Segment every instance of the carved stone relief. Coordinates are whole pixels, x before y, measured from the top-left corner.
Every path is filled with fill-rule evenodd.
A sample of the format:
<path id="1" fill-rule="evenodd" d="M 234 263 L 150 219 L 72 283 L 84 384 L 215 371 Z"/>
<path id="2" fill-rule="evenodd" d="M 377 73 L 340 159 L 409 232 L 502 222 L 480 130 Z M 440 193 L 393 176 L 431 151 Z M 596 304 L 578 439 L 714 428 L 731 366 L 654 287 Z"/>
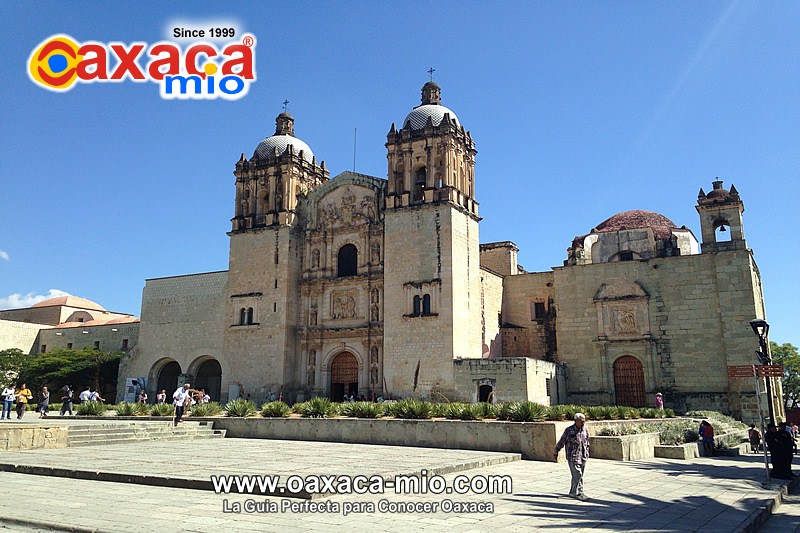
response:
<path id="1" fill-rule="evenodd" d="M 334 320 L 348 319 L 357 317 L 357 308 L 356 295 L 354 291 L 349 292 L 335 292 L 331 294 L 331 318 Z"/>

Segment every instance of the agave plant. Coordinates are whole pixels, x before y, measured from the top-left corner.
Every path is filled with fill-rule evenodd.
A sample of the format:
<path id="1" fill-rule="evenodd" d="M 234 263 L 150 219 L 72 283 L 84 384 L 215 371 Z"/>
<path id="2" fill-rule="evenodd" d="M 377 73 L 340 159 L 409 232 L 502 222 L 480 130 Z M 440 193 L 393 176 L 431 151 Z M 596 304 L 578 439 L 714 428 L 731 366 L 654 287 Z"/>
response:
<path id="1" fill-rule="evenodd" d="M 260 413 L 262 417 L 271 418 L 280 418 L 287 417 L 293 410 L 285 403 L 281 401 L 274 401 L 272 402 L 264 403 Z"/>
<path id="2" fill-rule="evenodd" d="M 448 419 L 460 419 L 462 415 L 465 405 L 459 402 L 454 402 L 447 404 L 447 405 L 444 411 L 444 416 Z"/>
<path id="3" fill-rule="evenodd" d="M 430 414 L 432 418 L 445 418 L 446 416 L 447 410 L 450 403 L 433 402 L 429 404 L 430 406 Z"/>
<path id="4" fill-rule="evenodd" d="M 511 410 L 510 414 L 510 418 L 512 421 L 523 422 L 543 421 L 547 412 L 547 407 L 538 403 L 526 401 L 517 403 Z"/>
<path id="5" fill-rule="evenodd" d="M 384 409 L 383 404 L 379 403 L 367 402 L 363 402 L 343 403 L 340 409 L 340 415 L 357 418 L 377 418 L 384 414 Z"/>
<path id="6" fill-rule="evenodd" d="M 118 416 L 133 416 L 137 414 L 137 406 L 138 404 L 126 402 L 120 402 L 115 405 L 115 410 Z"/>
<path id="7" fill-rule="evenodd" d="M 150 415 L 158 417 L 170 417 L 174 416 L 175 410 L 174 405 L 163 403 L 165 404 L 155 404 L 150 407 Z"/>
<path id="8" fill-rule="evenodd" d="M 486 402 L 481 402 L 476 405 L 480 408 L 481 414 L 481 418 L 496 418 L 497 414 L 497 406 L 494 404 Z"/>
<path id="9" fill-rule="evenodd" d="M 248 417 L 254 415 L 258 410 L 253 402 L 243 399 L 236 399 L 227 403 L 225 407 L 226 416 L 231 417 Z"/>
<path id="10" fill-rule="evenodd" d="M 292 405 L 291 409 L 292 413 L 297 414 L 302 414 L 303 409 L 306 407 L 307 402 L 300 402 Z"/>
<path id="11" fill-rule="evenodd" d="M 484 418 L 483 414 L 485 409 L 479 404 L 462 404 L 461 412 L 459 418 L 461 420 L 480 420 Z"/>
<path id="12" fill-rule="evenodd" d="M 101 416 L 107 411 L 107 406 L 101 402 L 97 401 L 85 401 L 77 406 L 76 411 L 76 415 L 81 416 Z"/>
<path id="13" fill-rule="evenodd" d="M 546 420 L 557 421 L 565 420 L 567 417 L 566 410 L 565 406 L 561 405 L 554 405 L 547 408 Z"/>
<path id="14" fill-rule="evenodd" d="M 387 412 L 396 418 L 411 419 L 427 419 L 431 418 L 431 408 L 432 404 L 424 401 L 413 399 L 405 399 L 389 404 Z"/>
<path id="15" fill-rule="evenodd" d="M 328 418 L 334 416 L 338 413 L 338 409 L 336 405 L 327 398 L 320 397 L 316 397 L 304 403 L 304 405 L 300 412 L 303 417 L 312 418 Z"/>
<path id="16" fill-rule="evenodd" d="M 216 402 L 211 402 L 207 403 L 201 403 L 197 404 L 191 408 L 190 416 L 195 417 L 199 417 L 216 416 L 221 414 L 222 410 L 220 403 Z"/>
<path id="17" fill-rule="evenodd" d="M 496 416 L 497 420 L 505 421 L 510 420 L 510 414 L 515 402 L 504 402 L 496 406 Z"/>

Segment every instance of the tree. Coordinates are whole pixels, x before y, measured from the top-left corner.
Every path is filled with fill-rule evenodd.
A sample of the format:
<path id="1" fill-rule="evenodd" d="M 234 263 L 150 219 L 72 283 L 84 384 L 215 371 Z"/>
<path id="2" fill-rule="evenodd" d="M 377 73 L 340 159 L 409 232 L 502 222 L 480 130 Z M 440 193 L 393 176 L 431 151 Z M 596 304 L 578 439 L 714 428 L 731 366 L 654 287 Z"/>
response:
<path id="1" fill-rule="evenodd" d="M 780 345 L 771 341 L 770 348 L 774 364 L 784 365 L 784 375 L 782 381 L 785 407 L 788 409 L 798 407 L 798 402 L 800 402 L 800 355 L 798 352 L 798 348 L 788 343 Z"/>
<path id="2" fill-rule="evenodd" d="M 66 385 L 75 386 L 90 385 L 103 394 L 110 394 L 115 392 L 119 363 L 123 353 L 102 351 L 88 346 L 80 350 L 55 349 L 46 353 L 28 357 L 24 366 L 20 372 L 19 379 L 31 386 L 47 385 L 52 390 L 58 390 Z"/>
<path id="3" fill-rule="evenodd" d="M 20 349 L 12 348 L 0 351 L 0 384 L 4 387 L 9 385 L 15 382 L 19 374 L 26 362 L 27 357 Z"/>

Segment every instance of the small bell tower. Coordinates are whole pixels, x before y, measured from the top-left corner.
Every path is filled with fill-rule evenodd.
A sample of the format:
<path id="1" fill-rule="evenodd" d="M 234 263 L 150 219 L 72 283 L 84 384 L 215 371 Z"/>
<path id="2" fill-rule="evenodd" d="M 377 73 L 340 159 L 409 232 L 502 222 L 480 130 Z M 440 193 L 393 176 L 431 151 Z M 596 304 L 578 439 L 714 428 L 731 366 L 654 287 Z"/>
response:
<path id="1" fill-rule="evenodd" d="M 698 196 L 697 211 L 700 217 L 702 237 L 701 249 L 702 253 L 747 249 L 743 228 L 742 215 L 744 211 L 744 205 L 734 185 L 729 190 L 723 189 L 723 182 L 718 178 L 712 183 L 713 189 L 707 195 L 701 187 Z M 729 238 L 723 240 L 726 233 Z"/>

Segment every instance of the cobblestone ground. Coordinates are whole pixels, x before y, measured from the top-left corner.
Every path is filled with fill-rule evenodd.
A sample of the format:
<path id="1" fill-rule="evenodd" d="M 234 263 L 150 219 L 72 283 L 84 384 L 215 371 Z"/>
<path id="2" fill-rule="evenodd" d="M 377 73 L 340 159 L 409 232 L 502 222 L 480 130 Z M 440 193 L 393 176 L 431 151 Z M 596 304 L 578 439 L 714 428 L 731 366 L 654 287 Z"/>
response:
<path id="1" fill-rule="evenodd" d="M 586 492 L 592 499 L 585 503 L 566 497 L 570 477 L 566 465 L 531 461 L 504 462 L 458 472 L 470 460 L 474 464 L 497 455 L 466 451 L 282 441 L 217 439 L 200 441 L 160 442 L 7 453 L 0 457 L 2 463 L 53 465 L 84 471 L 152 472 L 171 478 L 207 478 L 213 473 L 244 474 L 290 474 L 367 475 L 436 468 L 457 470 L 442 476 L 450 484 L 457 475 L 508 475 L 514 483 L 510 494 L 431 494 L 335 495 L 309 501 L 329 512 L 303 512 L 306 500 L 236 494 L 222 495 L 211 491 L 0 472 L 0 486 L 13 488 L 0 501 L 0 526 L 12 531 L 58 528 L 85 531 L 134 532 L 167 529 L 174 531 L 348 531 L 365 530 L 396 532 L 420 531 L 505 532 L 541 530 L 548 531 L 735 531 L 753 522 L 775 498 L 781 485 L 764 485 L 763 463 L 756 457 L 719 457 L 692 461 L 655 460 L 639 462 L 590 461 L 586 475 Z M 792 495 L 774 519 L 788 520 L 777 528 L 784 532 L 797 529 L 797 504 Z M 439 505 L 436 512 L 389 512 L 380 506 L 401 503 Z M 449 510 L 447 501 L 473 505 L 471 509 Z M 21 487 L 26 495 L 17 496 Z"/>

